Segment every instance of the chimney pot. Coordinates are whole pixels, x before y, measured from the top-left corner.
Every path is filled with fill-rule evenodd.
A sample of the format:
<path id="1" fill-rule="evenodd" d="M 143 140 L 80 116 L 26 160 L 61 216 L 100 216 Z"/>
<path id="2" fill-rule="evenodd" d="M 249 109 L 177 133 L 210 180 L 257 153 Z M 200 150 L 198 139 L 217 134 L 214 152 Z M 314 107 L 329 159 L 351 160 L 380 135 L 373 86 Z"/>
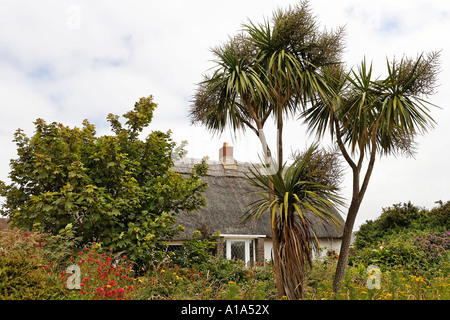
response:
<path id="1" fill-rule="evenodd" d="M 234 165 L 235 163 L 233 155 L 233 148 L 232 146 L 228 146 L 228 143 L 224 142 L 222 148 L 220 148 L 219 153 L 219 160 L 225 165 L 233 164 Z"/>

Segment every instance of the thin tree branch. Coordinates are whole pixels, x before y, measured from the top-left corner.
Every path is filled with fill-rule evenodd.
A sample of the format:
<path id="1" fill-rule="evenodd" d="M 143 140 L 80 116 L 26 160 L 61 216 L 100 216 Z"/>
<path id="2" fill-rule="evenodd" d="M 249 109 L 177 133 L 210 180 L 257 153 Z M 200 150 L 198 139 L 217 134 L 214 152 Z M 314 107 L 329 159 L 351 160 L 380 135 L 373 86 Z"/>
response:
<path id="1" fill-rule="evenodd" d="M 261 122 L 263 126 L 265 122 L 272 112 L 273 110 L 273 105 L 270 105 L 269 109 L 268 110 L 263 116 L 262 120 L 261 121 Z"/>
<path id="2" fill-rule="evenodd" d="M 337 119 L 334 119 L 335 129 L 336 135 L 336 139 L 341 152 L 346 160 L 349 164 L 351 168 L 352 168 L 354 172 L 357 172 L 358 169 L 356 165 L 349 155 L 342 141 L 342 137 L 340 132 L 339 123 Z"/>

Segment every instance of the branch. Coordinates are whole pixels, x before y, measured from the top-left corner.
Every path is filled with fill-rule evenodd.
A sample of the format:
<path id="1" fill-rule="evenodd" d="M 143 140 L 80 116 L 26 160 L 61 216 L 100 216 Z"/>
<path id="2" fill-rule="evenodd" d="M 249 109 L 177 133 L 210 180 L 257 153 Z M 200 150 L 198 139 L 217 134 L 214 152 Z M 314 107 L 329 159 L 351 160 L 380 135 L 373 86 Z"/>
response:
<path id="1" fill-rule="evenodd" d="M 273 109 L 273 105 L 271 105 L 268 110 L 263 116 L 262 120 L 261 121 L 261 122 L 263 126 L 265 122 L 271 113 Z"/>
<path id="2" fill-rule="evenodd" d="M 354 162 L 349 155 L 343 143 L 338 121 L 337 119 L 334 119 L 335 128 L 336 134 L 336 138 L 337 142 L 342 154 L 353 170 L 355 172 L 359 171 L 358 170 L 358 168 Z"/>
<path id="3" fill-rule="evenodd" d="M 248 121 L 244 119 L 241 119 L 241 121 L 245 124 L 253 131 L 254 131 L 257 136 L 259 136 L 259 131 Z"/>
<path id="4" fill-rule="evenodd" d="M 364 195 L 368 185 L 373 169 L 376 155 L 377 145 L 376 146 L 377 138 L 377 130 L 376 130 L 381 119 L 381 116 L 380 116 L 372 130 L 371 137 L 371 142 L 372 148 L 370 156 L 370 158 L 367 170 L 360 190 L 360 197 L 361 201 Z"/>

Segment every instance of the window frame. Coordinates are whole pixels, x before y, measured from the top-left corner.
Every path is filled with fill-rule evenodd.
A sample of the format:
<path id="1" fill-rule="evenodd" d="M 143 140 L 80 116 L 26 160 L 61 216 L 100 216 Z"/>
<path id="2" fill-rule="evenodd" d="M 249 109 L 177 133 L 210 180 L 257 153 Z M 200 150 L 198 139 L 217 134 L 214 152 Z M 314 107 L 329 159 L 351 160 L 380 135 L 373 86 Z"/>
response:
<path id="1" fill-rule="evenodd" d="M 242 235 L 223 235 L 223 257 L 229 260 L 232 260 L 231 247 L 232 243 L 240 242 L 244 242 L 244 260 L 242 260 L 246 265 L 250 265 L 256 261 L 256 241 L 259 236 L 251 235 L 252 236 Z"/>

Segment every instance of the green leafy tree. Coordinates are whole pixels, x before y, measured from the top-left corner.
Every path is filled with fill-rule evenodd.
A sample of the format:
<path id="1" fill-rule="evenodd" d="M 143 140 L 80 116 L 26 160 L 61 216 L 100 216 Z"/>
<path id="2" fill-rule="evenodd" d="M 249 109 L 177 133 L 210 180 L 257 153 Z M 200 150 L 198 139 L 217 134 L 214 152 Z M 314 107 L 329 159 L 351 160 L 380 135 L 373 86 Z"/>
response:
<path id="1" fill-rule="evenodd" d="M 2 206 L 2 214 L 9 216 L 13 226 L 29 230 L 37 228 L 51 234 L 57 234 L 62 230 L 71 229 L 80 245 L 98 241 L 115 251 L 125 251 L 129 258 L 136 260 L 148 259 L 153 249 L 157 248 L 160 238 L 169 238 L 178 230 L 173 227 L 176 214 L 182 211 L 191 211 L 205 205 L 204 192 L 206 185 L 200 178 L 206 174 L 207 167 L 205 160 L 194 168 L 191 176 L 185 177 L 172 171 L 172 155 L 175 145 L 171 138 L 171 132 L 153 131 L 142 140 L 138 137 L 151 122 L 156 105 L 150 95 L 136 102 L 134 109 L 124 114 L 126 122 L 122 123 L 116 115 L 109 114 L 107 118 L 111 126 L 113 135 L 97 136 L 95 126 L 85 120 L 82 127 L 70 128 L 59 123 L 47 123 L 40 118 L 35 122 L 36 131 L 30 139 L 19 129 L 15 134 L 14 140 L 17 145 L 18 158 L 11 161 L 10 184 L 0 183 L 0 192 L 6 199 Z"/>

